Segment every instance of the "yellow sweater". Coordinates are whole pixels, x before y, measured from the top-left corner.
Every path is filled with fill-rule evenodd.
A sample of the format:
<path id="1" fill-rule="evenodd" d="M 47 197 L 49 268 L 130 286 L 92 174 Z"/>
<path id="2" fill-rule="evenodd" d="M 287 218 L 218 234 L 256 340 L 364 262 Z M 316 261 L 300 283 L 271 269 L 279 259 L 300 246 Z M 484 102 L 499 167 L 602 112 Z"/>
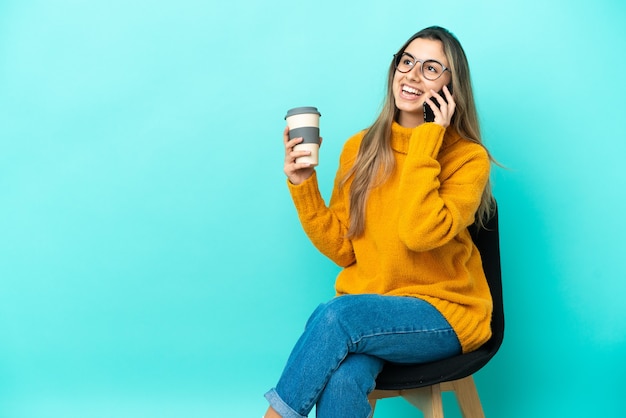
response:
<path id="1" fill-rule="evenodd" d="M 339 188 L 339 182 L 355 160 L 364 132 L 358 133 L 345 143 L 329 206 L 324 201 L 319 191 L 316 174 L 297 186 L 287 182 L 305 232 L 320 251 L 343 268 L 336 280 L 336 294 L 374 294 L 416 297 L 428 301 L 440 311 L 456 331 L 464 352 L 473 351 L 489 338 L 492 301 L 481 263 L 481 259 L 467 229 L 472 223 L 489 175 L 490 162 L 484 147 L 460 137 L 452 128 L 446 129 L 434 123 L 425 123 L 416 128 L 405 128 L 395 123 L 392 127 L 392 145 L 396 163 L 395 171 L 385 183 L 371 191 L 367 201 L 364 235 L 356 239 L 346 239 L 349 220 L 349 184 Z"/>

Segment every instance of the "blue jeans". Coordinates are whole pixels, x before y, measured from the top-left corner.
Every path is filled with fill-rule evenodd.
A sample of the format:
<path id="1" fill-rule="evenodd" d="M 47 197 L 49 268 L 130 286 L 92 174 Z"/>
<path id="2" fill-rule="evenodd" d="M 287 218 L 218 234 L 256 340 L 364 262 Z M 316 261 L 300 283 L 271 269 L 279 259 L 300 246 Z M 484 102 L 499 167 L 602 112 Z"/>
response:
<path id="1" fill-rule="evenodd" d="M 340 296 L 318 307 L 308 321 L 303 334 L 295 345 L 277 385 L 265 395 L 273 409 L 285 418 L 304 418 L 316 404 L 317 416 L 323 418 L 367 418 L 372 412 L 366 396 L 375 388 L 375 380 L 385 361 L 400 363 L 422 363 L 449 357 L 461 352 L 461 347 L 456 334 L 444 317 L 430 304 L 418 298 L 374 295 L 366 294 Z"/>

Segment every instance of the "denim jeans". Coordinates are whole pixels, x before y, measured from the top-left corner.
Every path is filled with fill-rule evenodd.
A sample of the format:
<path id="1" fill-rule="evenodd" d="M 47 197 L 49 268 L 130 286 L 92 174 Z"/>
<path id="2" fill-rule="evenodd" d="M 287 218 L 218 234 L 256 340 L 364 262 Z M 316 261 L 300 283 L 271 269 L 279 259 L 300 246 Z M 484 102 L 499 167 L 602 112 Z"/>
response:
<path id="1" fill-rule="evenodd" d="M 437 360 L 460 353 L 461 347 L 456 334 L 444 317 L 430 304 L 417 298 L 374 295 L 343 295 L 319 306 L 310 317 L 302 335 L 294 347 L 276 387 L 267 392 L 265 396 L 274 410 L 285 418 L 303 418 L 316 406 L 317 416 L 323 418 L 367 418 L 372 412 L 366 396 L 375 388 L 375 380 L 385 361 L 400 363 L 419 363 Z"/>

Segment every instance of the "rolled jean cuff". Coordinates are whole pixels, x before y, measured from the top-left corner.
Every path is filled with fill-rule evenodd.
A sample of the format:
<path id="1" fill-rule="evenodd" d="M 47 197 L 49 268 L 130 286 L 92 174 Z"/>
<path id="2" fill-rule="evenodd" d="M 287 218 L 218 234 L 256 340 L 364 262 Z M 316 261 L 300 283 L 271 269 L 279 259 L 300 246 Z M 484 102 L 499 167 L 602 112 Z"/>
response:
<path id="1" fill-rule="evenodd" d="M 278 394 L 275 389 L 272 389 L 266 393 L 265 398 L 269 401 L 270 405 L 281 417 L 286 418 L 306 418 L 306 416 L 303 416 L 294 411 L 291 407 L 286 404 Z"/>

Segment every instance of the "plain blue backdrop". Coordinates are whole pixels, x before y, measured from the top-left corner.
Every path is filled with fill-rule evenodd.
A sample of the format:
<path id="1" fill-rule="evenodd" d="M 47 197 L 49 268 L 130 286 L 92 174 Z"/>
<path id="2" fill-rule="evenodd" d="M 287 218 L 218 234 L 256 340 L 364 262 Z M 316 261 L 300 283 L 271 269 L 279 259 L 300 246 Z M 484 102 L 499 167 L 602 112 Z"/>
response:
<path id="1" fill-rule="evenodd" d="M 323 195 L 328 198 L 343 141 L 373 121 L 383 98 L 386 69 L 393 53 L 417 30 L 433 24 L 445 25 L 459 37 L 469 57 L 485 142 L 506 169 L 494 168 L 493 179 L 501 213 L 501 233 L 507 331 L 501 352 L 475 378 L 488 417 L 616 417 L 624 415 L 623 379 L 626 374 L 626 264 L 624 260 L 626 227 L 626 136 L 625 131 L 626 7 L 619 1 L 528 0 L 464 2 L 340 1 L 160 0 L 3 0 L 0 4 L 0 417 L 16 418 L 101 417 L 259 417 L 266 408 L 262 394 L 276 382 L 289 352 L 313 307 L 333 296 L 333 282 L 338 268 L 313 249 L 299 226 L 282 174 L 284 114 L 289 107 L 311 105 L 321 109 L 323 144 L 318 171 Z M 382 400 L 376 417 L 410 417 L 413 410 L 402 400 Z M 445 397 L 446 409 L 459 416 L 453 398 Z"/>

